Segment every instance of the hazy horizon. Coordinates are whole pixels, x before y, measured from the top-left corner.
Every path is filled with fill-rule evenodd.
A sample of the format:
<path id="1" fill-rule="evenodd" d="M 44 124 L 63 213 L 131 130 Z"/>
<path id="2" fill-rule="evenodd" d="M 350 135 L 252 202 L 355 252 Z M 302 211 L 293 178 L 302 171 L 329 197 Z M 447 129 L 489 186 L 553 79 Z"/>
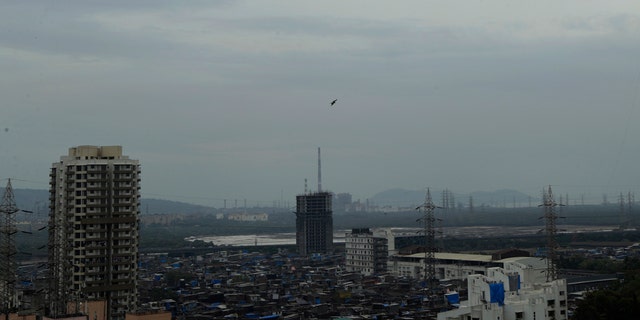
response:
<path id="1" fill-rule="evenodd" d="M 76 145 L 121 145 L 126 156 L 140 160 L 142 168 L 142 197 L 166 199 L 219 207 L 224 199 L 254 202 L 293 201 L 303 190 L 306 177 L 309 190 L 317 187 L 317 148 L 322 147 L 322 188 L 351 194 L 362 201 L 390 188 L 448 190 L 461 194 L 510 188 L 536 197 L 549 184 L 558 195 L 601 197 L 640 192 L 640 173 L 635 162 L 640 158 L 640 127 L 633 125 L 640 120 L 640 3 L 618 0 L 603 2 L 565 1 L 539 1 L 519 4 L 504 0 L 460 1 L 324 1 L 320 3 L 293 1 L 187 1 L 111 1 L 106 3 L 33 1 L 0 3 L 0 51 L 3 74 L 0 90 L 4 106 L 0 111 L 0 179 L 13 178 L 13 188 L 47 188 L 49 168 Z"/>

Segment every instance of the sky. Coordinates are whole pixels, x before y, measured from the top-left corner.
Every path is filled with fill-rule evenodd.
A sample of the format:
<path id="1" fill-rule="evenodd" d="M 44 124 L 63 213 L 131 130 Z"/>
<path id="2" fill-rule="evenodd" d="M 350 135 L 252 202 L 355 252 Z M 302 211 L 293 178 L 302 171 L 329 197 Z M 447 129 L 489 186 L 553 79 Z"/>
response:
<path id="1" fill-rule="evenodd" d="M 423 1 L 150 1 L 1 1 L 0 11 L 0 179 L 12 178 L 13 188 L 47 189 L 50 165 L 77 145 L 122 145 L 124 154 L 142 163 L 142 198 L 157 198 L 222 207 L 222 201 L 247 201 L 249 206 L 295 201 L 295 195 L 317 186 L 317 147 L 322 149 L 322 187 L 336 193 L 346 192 L 363 201 L 388 188 L 449 190 L 459 194 L 512 188 L 536 196 L 549 184 L 556 193 L 597 197 L 631 193 L 640 195 L 640 126 L 640 1 L 606 1 Z"/>

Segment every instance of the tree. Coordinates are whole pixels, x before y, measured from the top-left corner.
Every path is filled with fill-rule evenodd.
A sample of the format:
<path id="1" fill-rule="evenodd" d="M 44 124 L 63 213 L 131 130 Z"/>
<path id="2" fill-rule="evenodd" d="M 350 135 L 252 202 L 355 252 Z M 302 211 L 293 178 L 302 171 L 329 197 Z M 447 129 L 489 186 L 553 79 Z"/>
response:
<path id="1" fill-rule="evenodd" d="M 637 319 L 640 312 L 640 269 L 631 269 L 626 272 L 624 281 L 617 285 L 607 289 L 603 289 L 591 292 L 586 295 L 585 299 L 579 302 L 575 313 L 573 319 L 580 320 Z M 634 268 L 640 265 L 640 260 L 636 258 L 625 260 L 625 267 Z"/>

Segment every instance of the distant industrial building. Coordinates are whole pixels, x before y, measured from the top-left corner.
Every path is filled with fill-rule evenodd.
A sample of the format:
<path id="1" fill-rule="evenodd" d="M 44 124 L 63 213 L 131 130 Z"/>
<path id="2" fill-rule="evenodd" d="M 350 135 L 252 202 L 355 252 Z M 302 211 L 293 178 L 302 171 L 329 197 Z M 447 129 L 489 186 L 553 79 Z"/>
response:
<path id="1" fill-rule="evenodd" d="M 127 312 L 134 311 L 138 302 L 137 272 L 139 235 L 140 177 L 139 162 L 123 155 L 121 146 L 79 146 L 70 148 L 67 156 L 62 156 L 59 162 L 53 163 L 50 173 L 49 259 L 49 307 L 47 316 L 57 318 L 69 313 L 68 307 L 70 302 L 87 301 L 105 301 L 105 319 L 124 319 Z M 72 312 L 83 311 L 81 307 Z"/>
<path id="2" fill-rule="evenodd" d="M 317 253 L 329 253 L 333 251 L 333 225 L 332 194 L 329 192 L 317 192 L 296 196 L 296 243 L 299 255 L 307 255 Z"/>
<path id="3" fill-rule="evenodd" d="M 244 212 L 240 213 L 231 213 L 227 215 L 227 219 L 229 220 L 236 221 L 241 221 L 245 222 L 252 221 L 268 221 L 268 217 L 269 217 L 267 213 L 249 213 Z"/>
<path id="4" fill-rule="evenodd" d="M 351 209 L 352 199 L 352 195 L 349 193 L 339 193 L 335 195 L 334 200 L 334 209 L 338 212 L 346 212 L 350 210 Z"/>
<path id="5" fill-rule="evenodd" d="M 388 250 L 387 243 L 387 238 L 383 236 L 377 236 L 368 228 L 358 228 L 346 233 L 345 238 L 345 267 L 347 272 L 356 272 L 365 275 L 381 274 L 387 271 Z"/>

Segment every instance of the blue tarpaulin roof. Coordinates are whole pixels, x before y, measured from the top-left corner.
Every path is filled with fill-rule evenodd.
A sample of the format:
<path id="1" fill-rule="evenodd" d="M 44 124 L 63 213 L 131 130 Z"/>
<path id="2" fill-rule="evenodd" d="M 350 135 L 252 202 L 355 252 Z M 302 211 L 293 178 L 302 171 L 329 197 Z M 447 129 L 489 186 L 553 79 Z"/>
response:
<path id="1" fill-rule="evenodd" d="M 445 296 L 449 304 L 455 305 L 460 303 L 459 294 L 456 292 L 453 293 L 445 294 Z"/>
<path id="2" fill-rule="evenodd" d="M 503 283 L 491 283 L 493 284 L 489 284 L 490 290 L 490 301 L 491 303 L 495 303 L 497 302 L 499 306 L 503 306 L 504 304 L 504 300 L 505 296 L 504 291 L 504 287 Z"/>

